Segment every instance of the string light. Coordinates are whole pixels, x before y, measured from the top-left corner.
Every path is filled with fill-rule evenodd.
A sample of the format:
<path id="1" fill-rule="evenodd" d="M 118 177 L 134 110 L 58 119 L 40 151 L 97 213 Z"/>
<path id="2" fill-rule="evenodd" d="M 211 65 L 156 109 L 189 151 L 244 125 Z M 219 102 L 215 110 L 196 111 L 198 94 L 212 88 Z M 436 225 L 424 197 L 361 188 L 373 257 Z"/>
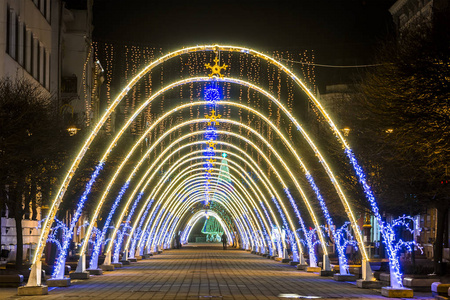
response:
<path id="1" fill-rule="evenodd" d="M 61 250 L 58 255 L 52 276 L 53 279 L 62 279 L 64 272 L 65 265 L 66 259 L 68 252 L 69 247 L 72 240 L 74 229 L 82 212 L 85 203 L 94 183 L 100 172 L 103 169 L 104 163 L 100 162 L 96 167 L 89 181 L 86 186 L 84 191 L 80 199 L 77 204 L 77 207 L 71 221 L 67 234 L 63 240 Z"/>
<path id="2" fill-rule="evenodd" d="M 337 230 L 334 231 L 333 236 L 334 242 L 339 254 L 338 260 L 339 258 L 340 274 L 343 275 L 349 275 L 349 268 L 347 260 L 345 253 L 346 249 L 349 245 L 353 247 L 357 250 L 357 242 L 354 240 L 350 230 L 349 229 L 350 222 L 347 221 Z M 342 252 L 345 255 L 341 255 Z"/>
<path id="3" fill-rule="evenodd" d="M 130 257 L 133 258 L 134 258 L 136 245 L 137 240 L 141 237 L 142 231 L 142 226 L 145 219 L 148 213 L 150 208 L 152 205 L 154 201 L 155 200 L 151 200 L 148 204 L 140 220 L 134 236 L 132 240 L 132 243 L 130 249 L 130 253 L 131 253 Z"/>
<path id="4" fill-rule="evenodd" d="M 149 237 L 150 231 L 151 226 L 149 226 L 147 231 L 145 231 L 145 233 L 142 239 L 143 241 L 143 243 L 145 246 Z M 150 225 L 153 224 L 153 221 L 160 207 L 160 204 L 158 204 L 155 209 L 155 214 L 152 215 L 152 218 L 151 218 L 149 223 Z M 152 199 L 151 201 L 153 202 L 154 200 Z"/>
<path id="5" fill-rule="evenodd" d="M 53 218 L 62 197 L 65 192 L 65 190 L 72 176 L 71 174 L 71 176 L 67 176 L 62 186 L 63 187 L 58 194 L 57 199 L 53 202 L 50 215 L 52 219 Z M 41 255 L 42 251 L 41 247 L 42 243 L 42 237 L 41 235 L 40 244 L 37 253 L 36 257 L 39 257 Z M 44 236 L 48 235 L 48 231 L 47 226 L 45 226 L 45 230 L 43 230 L 43 236 Z M 74 164 L 70 172 L 73 173 L 77 166 L 78 166 L 78 162 L 77 164 Z M 159 60 L 154 64 L 158 64 L 166 59 L 170 58 L 166 56 L 164 59 Z M 125 94 L 123 94 L 119 95 L 118 99 L 119 99 L 125 95 L 129 90 L 129 88 L 127 88 Z M 79 153 L 82 155 L 77 156 L 81 159 L 84 154 L 85 150 L 83 150 Z M 238 49 L 237 47 L 235 48 L 228 48 L 230 50 L 233 51 L 237 50 L 242 51 L 242 49 Z M 345 145 L 346 145 L 345 140 L 343 140 L 339 133 L 336 133 L 341 139 L 344 144 Z M 249 50 L 247 51 L 251 54 L 255 54 L 255 51 Z M 84 146 L 88 147 L 90 143 L 86 142 Z M 334 124 L 331 121 L 331 119 L 330 119 L 330 123 L 333 128 Z M 114 109 L 115 105 L 111 105 L 111 109 Z M 102 125 L 104 121 L 100 121 L 102 122 L 99 122 L 100 126 Z M 187 49 L 186 52 L 192 51 L 191 49 Z M 91 135 L 90 139 L 92 138 L 91 137 L 95 136 L 95 134 Z M 354 225 L 355 224 L 352 219 L 352 225 Z M 173 53 L 171 55 L 177 56 Z M 260 55 L 256 56 L 262 57 L 264 57 Z M 319 105 L 319 109 L 321 109 L 320 104 Z M 325 113 L 325 117 L 329 117 L 326 115 Z M 224 47 L 226 50 L 227 48 L 228 47 Z M 146 68 L 148 69 L 146 70 L 150 69 L 152 68 Z M 199 51 L 197 50 L 192 50 L 195 51 Z M 84 148 L 82 149 L 86 149 L 88 148 Z M 105 117 L 108 118 L 108 116 Z M 321 111 L 323 114 L 322 110 Z"/>
<path id="6" fill-rule="evenodd" d="M 115 261 L 117 256 L 117 260 L 116 263 L 118 261 L 118 257 L 120 252 L 123 240 L 123 235 L 128 232 L 126 231 L 130 228 L 129 224 L 131 223 L 131 219 L 138 204 L 140 200 L 143 195 L 143 193 L 139 193 L 138 196 L 134 202 L 132 207 L 128 215 L 122 230 L 122 234 L 120 238 L 118 238 L 116 243 L 114 255 Z"/>
<path id="7" fill-rule="evenodd" d="M 109 212 L 101 233 L 102 234 L 98 235 L 93 249 L 92 258 L 90 261 L 90 269 L 96 269 L 98 264 L 98 258 L 103 240 L 106 236 L 107 230 L 108 230 L 113 216 L 122 198 L 129 186 L 130 182 L 128 180 L 122 187 L 111 208 Z"/>
<path id="8" fill-rule="evenodd" d="M 380 230 L 383 236 L 383 242 L 386 247 L 387 253 L 389 258 L 389 262 L 391 278 L 391 288 L 403 288 L 402 275 L 399 262 L 398 253 L 395 246 L 395 234 L 392 227 L 388 224 L 383 221 L 381 216 L 374 196 L 366 180 L 365 174 L 358 162 L 355 156 L 350 148 L 345 148 L 345 152 L 351 163 L 355 171 L 362 186 L 367 199 L 368 199 L 374 216 L 377 220 L 380 227 Z"/>

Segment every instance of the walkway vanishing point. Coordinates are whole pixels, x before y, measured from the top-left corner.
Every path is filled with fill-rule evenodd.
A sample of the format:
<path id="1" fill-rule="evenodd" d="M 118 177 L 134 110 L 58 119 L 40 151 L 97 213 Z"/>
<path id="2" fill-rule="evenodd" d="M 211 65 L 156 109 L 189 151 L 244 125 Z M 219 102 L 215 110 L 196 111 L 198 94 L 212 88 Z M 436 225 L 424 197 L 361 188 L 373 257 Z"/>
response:
<path id="1" fill-rule="evenodd" d="M 380 290 L 363 289 L 357 288 L 354 283 L 334 281 L 331 277 L 321 277 L 317 274 L 299 271 L 294 267 L 253 254 L 246 251 L 230 248 L 225 251 L 221 249 L 221 244 L 191 244 L 180 249 L 167 250 L 148 259 L 135 262 L 100 276 L 93 276 L 88 280 L 72 280 L 71 287 L 57 288 L 49 288 L 49 294 L 44 296 L 17 296 L 17 288 L 11 289 L 0 289 L 0 299 L 37 299 L 41 300 L 60 299 L 194 299 L 305 299 L 318 298 L 325 299 L 329 298 L 352 299 L 389 299 L 382 296 Z M 431 299 L 431 293 L 415 293 L 415 299 Z"/>

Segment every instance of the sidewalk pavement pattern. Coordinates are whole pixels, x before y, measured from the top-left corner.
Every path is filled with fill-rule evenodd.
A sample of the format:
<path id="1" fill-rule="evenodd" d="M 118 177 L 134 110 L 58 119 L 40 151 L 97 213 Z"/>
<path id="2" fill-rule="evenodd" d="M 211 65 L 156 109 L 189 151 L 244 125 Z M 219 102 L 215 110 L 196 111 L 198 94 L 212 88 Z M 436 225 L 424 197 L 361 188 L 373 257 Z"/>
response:
<path id="1" fill-rule="evenodd" d="M 388 299 L 381 296 L 380 290 L 360 289 L 353 283 L 333 281 L 330 277 L 321 277 L 317 274 L 299 271 L 294 267 L 243 251 L 230 248 L 225 251 L 213 244 L 209 246 L 192 244 L 181 249 L 167 250 L 146 260 L 139 261 L 99 276 L 91 276 L 91 280 L 73 280 L 71 287 L 59 288 L 49 288 L 49 295 L 30 297 L 18 297 L 15 289 L 0 289 L 0 299 L 96 299 L 218 299 L 309 299 L 313 298 L 368 299 Z M 431 293 L 416 293 L 415 299 L 431 299 Z"/>

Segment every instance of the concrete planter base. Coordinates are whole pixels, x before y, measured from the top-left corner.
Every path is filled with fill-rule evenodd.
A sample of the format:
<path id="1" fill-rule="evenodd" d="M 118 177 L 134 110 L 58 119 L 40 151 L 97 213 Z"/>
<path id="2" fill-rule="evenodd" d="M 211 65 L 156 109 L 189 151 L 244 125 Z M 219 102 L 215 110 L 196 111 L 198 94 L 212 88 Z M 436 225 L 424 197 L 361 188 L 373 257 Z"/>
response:
<path id="1" fill-rule="evenodd" d="M 90 273 L 86 271 L 82 272 L 74 272 L 70 274 L 70 278 L 73 279 L 79 279 L 83 280 L 90 279 Z"/>
<path id="2" fill-rule="evenodd" d="M 321 272 L 321 267 L 308 267 L 307 266 L 306 271 L 311 273 L 316 272 Z"/>
<path id="3" fill-rule="evenodd" d="M 379 288 L 383 287 L 386 284 L 380 281 L 375 281 L 377 280 L 370 281 L 359 279 L 355 282 L 357 283 L 357 287 L 360 288 L 366 289 Z"/>
<path id="4" fill-rule="evenodd" d="M 116 268 L 122 268 L 123 266 L 121 262 L 117 263 L 112 263 L 111 265 L 115 266 L 113 267 Z"/>
<path id="5" fill-rule="evenodd" d="M 407 277 L 403 279 L 403 283 L 404 287 L 412 289 L 415 291 L 431 292 L 431 287 L 433 283 L 438 282 L 439 278 L 411 278 Z"/>
<path id="6" fill-rule="evenodd" d="M 382 273 L 379 275 L 380 281 L 383 281 L 386 282 L 389 286 L 390 282 L 390 274 L 388 273 Z"/>
<path id="7" fill-rule="evenodd" d="M 291 266 L 297 266 L 299 263 L 300 262 L 290 261 L 289 264 Z"/>
<path id="8" fill-rule="evenodd" d="M 130 265 L 130 261 L 128 260 L 125 260 L 121 261 L 122 265 Z"/>
<path id="9" fill-rule="evenodd" d="M 128 261 L 131 262 L 137 262 L 137 258 L 129 258 Z"/>
<path id="10" fill-rule="evenodd" d="M 24 280 L 24 276 L 19 274 L 1 274 L 0 277 L 0 287 L 18 287 L 22 285 Z"/>
<path id="11" fill-rule="evenodd" d="M 382 289 L 381 291 L 383 296 L 390 298 L 413 298 L 413 290 L 408 288 L 398 288 L 386 287 L 382 287 Z"/>
<path id="12" fill-rule="evenodd" d="M 136 260 L 142 260 L 143 259 L 142 256 L 136 256 L 136 258 L 135 256 Z"/>
<path id="13" fill-rule="evenodd" d="M 103 270 L 100 268 L 96 268 L 98 269 L 87 269 L 87 271 L 88 271 L 90 275 L 103 275 Z"/>
<path id="14" fill-rule="evenodd" d="M 330 277 L 334 276 L 335 272 L 334 274 L 334 271 L 330 270 L 329 271 L 321 270 L 320 272 L 320 276 L 326 277 Z"/>
<path id="15" fill-rule="evenodd" d="M 347 275 L 335 274 L 334 273 L 333 278 L 336 281 L 356 281 L 356 276 L 351 274 Z"/>
<path id="16" fill-rule="evenodd" d="M 66 287 L 71 285 L 71 279 L 69 278 L 64 278 L 62 279 L 48 279 L 46 280 L 47 286 L 52 287 Z"/>
<path id="17" fill-rule="evenodd" d="M 297 266 L 297 270 L 306 270 L 308 267 L 308 265 L 304 265 L 298 264 Z"/>
<path id="18" fill-rule="evenodd" d="M 284 263 L 288 263 L 292 261 L 291 259 L 282 259 L 281 262 Z"/>
<path id="19" fill-rule="evenodd" d="M 48 293 L 48 286 L 44 285 L 42 286 L 23 286 L 18 288 L 18 296 L 26 296 L 43 295 L 47 295 Z"/>
<path id="20" fill-rule="evenodd" d="M 100 268 L 104 271 L 113 271 L 115 269 L 114 265 L 100 265 Z"/>
<path id="21" fill-rule="evenodd" d="M 448 297 L 448 292 L 450 288 L 450 284 L 444 284 L 440 282 L 435 282 L 431 284 L 431 289 L 433 297 L 442 296 Z"/>

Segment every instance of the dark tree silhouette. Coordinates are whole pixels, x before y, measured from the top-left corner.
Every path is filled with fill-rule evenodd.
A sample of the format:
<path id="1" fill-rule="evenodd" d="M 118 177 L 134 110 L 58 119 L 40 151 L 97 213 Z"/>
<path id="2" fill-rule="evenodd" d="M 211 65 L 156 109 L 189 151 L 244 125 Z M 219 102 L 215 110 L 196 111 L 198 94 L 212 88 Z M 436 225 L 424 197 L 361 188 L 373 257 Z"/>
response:
<path id="1" fill-rule="evenodd" d="M 422 208 L 437 208 L 437 228 L 434 257 L 436 274 L 442 273 L 441 267 L 444 238 L 444 226 L 450 203 L 450 185 L 445 183 L 449 180 L 448 163 L 450 156 L 450 112 L 449 108 L 450 90 L 450 21 L 446 18 L 436 14 L 432 21 L 421 20 L 402 30 L 397 39 L 387 43 L 379 54 L 380 66 L 366 74 L 362 81 L 360 92 L 361 97 L 354 117 L 356 144 L 360 153 L 364 153 L 366 164 L 375 182 L 375 189 L 380 199 L 393 209 L 398 208 L 416 213 Z"/>
<path id="2" fill-rule="evenodd" d="M 0 169 L 1 209 L 8 208 L 11 216 L 15 219 L 17 240 L 16 267 L 20 268 L 23 263 L 23 250 L 22 219 L 30 214 L 30 207 L 32 212 L 32 217 L 35 221 L 37 214 L 36 208 L 41 204 L 37 196 L 39 190 L 44 198 L 49 192 L 49 187 L 54 179 L 54 172 L 57 167 L 58 153 L 57 148 L 59 131 L 56 125 L 56 110 L 49 97 L 41 93 L 41 88 L 23 79 L 12 80 L 7 78 L 0 80 Z"/>

